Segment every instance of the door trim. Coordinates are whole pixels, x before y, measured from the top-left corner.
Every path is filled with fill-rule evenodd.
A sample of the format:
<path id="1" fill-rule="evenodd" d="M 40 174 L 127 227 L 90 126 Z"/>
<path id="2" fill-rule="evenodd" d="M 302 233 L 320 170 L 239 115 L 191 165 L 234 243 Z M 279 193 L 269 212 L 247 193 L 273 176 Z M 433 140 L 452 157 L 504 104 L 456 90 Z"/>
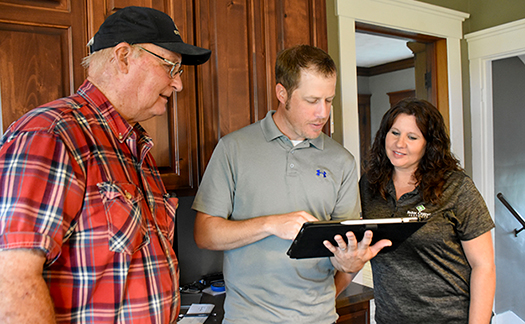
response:
<path id="1" fill-rule="evenodd" d="M 355 157 L 358 164 L 360 160 L 359 151 L 359 122 L 358 118 L 355 35 L 355 21 L 384 27 L 433 36 L 446 39 L 450 122 L 450 133 L 452 145 L 452 151 L 462 162 L 464 155 L 463 120 L 463 109 L 460 41 L 462 37 L 462 22 L 469 17 L 469 14 L 433 5 L 411 0 L 336 0 L 335 12 L 338 22 L 338 39 L 339 49 L 337 55 L 339 62 L 339 81 L 341 85 L 341 99 L 343 138 L 343 144 Z"/>
<path id="2" fill-rule="evenodd" d="M 495 214 L 494 169 L 493 124 L 492 70 L 492 61 L 494 60 L 517 56 L 525 54 L 525 19 L 512 22 L 465 35 L 468 45 L 468 51 L 470 75 L 472 147 L 472 172 L 473 180 L 482 195 L 493 218 Z"/>

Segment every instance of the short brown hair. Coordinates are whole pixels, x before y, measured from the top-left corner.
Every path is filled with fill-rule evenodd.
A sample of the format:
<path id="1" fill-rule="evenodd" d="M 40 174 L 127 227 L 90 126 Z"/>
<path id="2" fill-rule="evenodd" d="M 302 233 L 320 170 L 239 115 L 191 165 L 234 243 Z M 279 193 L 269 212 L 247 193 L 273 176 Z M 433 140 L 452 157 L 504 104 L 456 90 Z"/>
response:
<path id="1" fill-rule="evenodd" d="M 331 76 L 337 72 L 336 65 L 330 56 L 323 50 L 310 45 L 298 45 L 281 51 L 278 55 L 276 60 L 275 71 L 276 83 L 282 85 L 290 95 L 298 86 L 300 79 L 300 73 L 302 69 L 311 69 L 326 76 Z"/>

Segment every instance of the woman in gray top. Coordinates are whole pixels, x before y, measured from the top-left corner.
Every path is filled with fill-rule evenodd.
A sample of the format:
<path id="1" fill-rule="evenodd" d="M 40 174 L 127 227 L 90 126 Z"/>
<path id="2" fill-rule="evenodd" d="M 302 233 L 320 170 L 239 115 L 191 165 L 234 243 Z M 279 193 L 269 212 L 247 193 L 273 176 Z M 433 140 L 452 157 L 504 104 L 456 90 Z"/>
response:
<path id="1" fill-rule="evenodd" d="M 365 172 L 360 181 L 360 186 L 363 218 L 380 218 L 418 216 L 428 222 L 395 250 L 379 254 L 371 261 L 373 272 L 376 308 L 376 320 L 377 324 L 394 323 L 490 323 L 495 287 L 495 270 L 493 245 L 490 231 L 494 224 L 483 199 L 470 178 L 462 170 L 457 159 L 450 153 L 450 142 L 442 116 L 436 108 L 427 101 L 415 99 L 404 99 L 385 113 L 368 158 Z"/>

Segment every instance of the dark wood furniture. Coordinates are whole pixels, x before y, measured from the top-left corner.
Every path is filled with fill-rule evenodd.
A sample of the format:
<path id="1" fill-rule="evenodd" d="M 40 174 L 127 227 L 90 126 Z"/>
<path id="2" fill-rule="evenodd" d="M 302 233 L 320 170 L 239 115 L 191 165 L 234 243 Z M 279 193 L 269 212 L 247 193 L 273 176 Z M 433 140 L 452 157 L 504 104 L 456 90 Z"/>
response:
<path id="1" fill-rule="evenodd" d="M 325 0 L 100 0 L 0 0 L 0 87 L 2 132 L 25 112 L 49 101 L 74 93 L 86 76 L 80 60 L 88 54 L 86 45 L 105 18 L 119 9 L 131 5 L 152 7 L 167 13 L 173 18 L 186 42 L 211 49 L 212 57 L 208 63 L 197 67 L 185 67 L 182 77 L 184 89 L 181 93 L 174 95 L 168 104 L 168 113 L 143 123 L 155 142 L 153 153 L 168 190 L 176 191 L 180 195 L 195 194 L 199 180 L 218 141 L 224 135 L 263 118 L 268 111 L 276 107 L 274 69 L 275 58 L 278 51 L 296 44 L 311 44 L 327 50 Z"/>
<path id="2" fill-rule="evenodd" d="M 389 102 L 391 107 L 393 106 L 403 99 L 411 97 L 416 97 L 416 91 L 412 89 L 407 89 L 409 90 L 403 90 L 394 92 L 390 92 L 386 94 L 389 96 Z"/>
<path id="3" fill-rule="evenodd" d="M 336 323 L 341 324 L 370 324 L 370 300 L 374 298 L 373 289 L 363 285 L 355 283 L 351 283 L 348 288 L 339 295 L 336 301 L 336 309 L 340 317 Z"/>

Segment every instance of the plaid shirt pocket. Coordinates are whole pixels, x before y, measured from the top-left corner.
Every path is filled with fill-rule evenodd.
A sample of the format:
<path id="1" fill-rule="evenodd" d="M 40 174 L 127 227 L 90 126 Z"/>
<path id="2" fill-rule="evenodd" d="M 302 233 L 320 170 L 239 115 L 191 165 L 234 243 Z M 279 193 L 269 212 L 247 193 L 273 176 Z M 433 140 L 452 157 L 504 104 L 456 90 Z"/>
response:
<path id="1" fill-rule="evenodd" d="M 102 197 L 108 223 L 109 239 L 109 244 L 110 250 L 119 253 L 126 253 L 131 255 L 149 243 L 150 239 L 148 234 L 146 221 L 142 214 L 142 205 L 143 196 L 140 190 L 136 185 L 130 183 L 102 182 L 97 184 Z"/>

